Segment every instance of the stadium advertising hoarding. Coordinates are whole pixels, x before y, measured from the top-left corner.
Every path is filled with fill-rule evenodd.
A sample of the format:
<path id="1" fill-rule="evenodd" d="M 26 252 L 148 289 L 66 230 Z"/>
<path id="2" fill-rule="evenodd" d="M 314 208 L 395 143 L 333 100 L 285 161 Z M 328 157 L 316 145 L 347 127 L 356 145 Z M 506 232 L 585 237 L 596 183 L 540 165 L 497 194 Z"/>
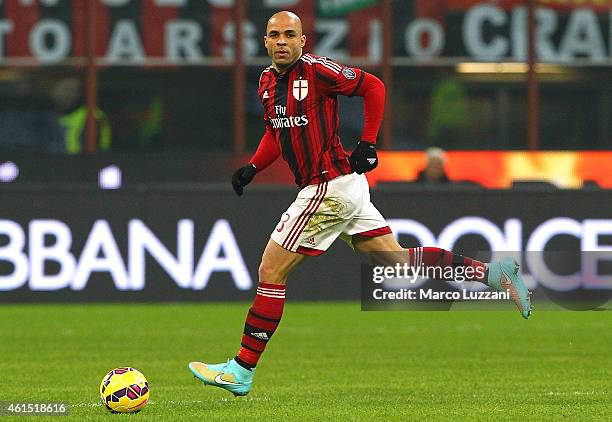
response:
<path id="1" fill-rule="evenodd" d="M 0 229 L 0 301 L 168 301 L 181 300 L 204 301 L 250 300 L 256 285 L 260 255 L 281 213 L 293 199 L 294 191 L 254 188 L 240 200 L 227 190 L 144 191 L 7 191 L 2 194 Z M 410 246 L 427 245 L 462 251 L 518 251 L 526 284 L 537 291 L 612 291 L 612 273 L 608 271 L 612 225 L 610 197 L 597 192 L 571 191 L 541 192 L 481 191 L 379 191 L 373 193 L 374 202 L 384 214 L 403 245 Z M 361 259 L 338 240 L 332 249 L 321 257 L 309 260 L 292 275 L 288 295 L 296 300 L 357 299 L 360 294 Z M 571 254 L 572 266 L 557 274 L 544 254 L 520 254 L 524 250 Z M 541 278 L 530 274 L 535 267 L 547 277 Z M 482 259 L 497 258 L 500 253 L 486 254 Z"/>
<path id="2" fill-rule="evenodd" d="M 97 4 L 96 22 L 97 54 L 105 64 L 146 64 L 148 59 L 160 64 L 219 64 L 213 58 L 229 59 L 233 58 L 234 22 L 232 0 L 153 0 L 147 1 L 125 0 L 100 0 Z M 526 30 L 527 15 L 523 2 L 518 0 L 490 1 L 453 0 L 445 2 L 403 1 L 393 3 L 393 55 L 398 58 L 409 58 L 408 63 L 448 58 L 464 61 L 525 61 L 527 53 Z M 285 0 L 249 0 L 244 30 L 245 37 L 244 46 L 247 57 L 266 57 L 261 38 L 267 18 L 279 8 L 291 9 L 303 17 L 305 31 L 309 36 L 309 49 L 318 54 L 345 60 L 356 57 L 376 63 L 380 60 L 382 49 L 382 27 L 380 6 L 371 1 Z M 0 63 L 53 64 L 84 55 L 86 35 L 85 1 L 33 0 L 8 0 L 0 3 Z M 536 32 L 539 61 L 569 63 L 576 59 L 583 59 L 588 63 L 610 63 L 612 56 L 612 22 L 609 2 L 596 0 L 542 0 L 538 2 L 537 18 L 541 28 Z"/>
<path id="3" fill-rule="evenodd" d="M 173 155 L 169 160 L 167 153 L 126 151 L 115 154 L 106 154 L 77 159 L 72 156 L 34 156 L 27 154 L 5 154 L 0 161 L 0 183 L 46 183 L 61 184 L 77 180 L 94 185 L 100 183 L 106 171 L 112 176 L 115 170 L 121 171 L 121 182 L 126 185 L 168 183 L 227 183 L 236 167 L 252 158 L 247 154 L 241 156 L 207 151 L 194 151 Z M 612 188 L 612 168 L 608 165 L 612 160 L 612 151 L 456 151 L 446 151 L 445 170 L 451 180 L 472 182 L 487 188 L 496 189 L 510 188 L 515 181 L 538 181 L 547 182 L 559 188 L 579 188 L 591 184 L 608 189 Z M 380 165 L 373 171 L 368 173 L 368 180 L 372 188 L 379 183 L 405 183 L 414 181 L 425 166 L 427 159 L 423 151 L 379 151 Z M 294 177 L 284 161 L 278 159 L 269 170 L 258 175 L 254 183 L 294 186 Z M 210 162 L 205 168 L 199 164 L 204 161 Z M 474 167 L 480 170 L 474 173 Z"/>

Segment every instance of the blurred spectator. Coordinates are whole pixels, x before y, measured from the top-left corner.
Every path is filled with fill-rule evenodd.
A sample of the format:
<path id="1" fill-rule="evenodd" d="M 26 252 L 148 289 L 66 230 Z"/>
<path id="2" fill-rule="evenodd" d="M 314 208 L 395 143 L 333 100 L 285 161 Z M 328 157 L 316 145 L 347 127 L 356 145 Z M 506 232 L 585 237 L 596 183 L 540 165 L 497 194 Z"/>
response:
<path id="1" fill-rule="evenodd" d="M 59 81 L 54 87 L 51 94 L 56 108 L 60 115 L 59 122 L 64 131 L 64 136 L 65 152 L 69 154 L 78 154 L 82 152 L 86 141 L 85 138 L 88 110 L 85 104 L 84 92 L 83 85 L 79 79 L 75 78 L 67 78 Z M 97 151 L 106 151 L 110 149 L 111 143 L 111 128 L 106 114 L 98 108 L 96 108 L 94 115 L 97 126 L 97 134 L 98 140 Z"/>
<path id="2" fill-rule="evenodd" d="M 47 95 L 41 95 L 32 80 L 21 72 L 14 72 L 4 79 L 0 80 L 0 150 L 4 153 L 63 153 L 62 132 L 57 120 L 57 114 L 53 111 Z"/>
<path id="3" fill-rule="evenodd" d="M 155 95 L 150 101 L 142 121 L 138 138 L 138 144 L 142 147 L 149 147 L 160 144 L 162 135 L 164 108 L 164 98 L 160 95 Z"/>
<path id="4" fill-rule="evenodd" d="M 460 82 L 452 80 L 444 80 L 436 86 L 432 93 L 431 100 L 431 107 L 427 124 L 427 135 L 429 142 L 436 144 L 453 145 L 460 144 L 462 139 L 465 138 L 469 123 L 470 116 L 468 96 L 465 87 Z"/>
<path id="5" fill-rule="evenodd" d="M 427 158 L 427 163 L 424 169 L 419 172 L 417 176 L 416 182 L 424 184 L 434 185 L 435 184 L 445 184 L 450 183 L 450 181 L 444 170 L 445 156 L 445 152 L 441 148 L 433 147 L 426 150 Z"/>

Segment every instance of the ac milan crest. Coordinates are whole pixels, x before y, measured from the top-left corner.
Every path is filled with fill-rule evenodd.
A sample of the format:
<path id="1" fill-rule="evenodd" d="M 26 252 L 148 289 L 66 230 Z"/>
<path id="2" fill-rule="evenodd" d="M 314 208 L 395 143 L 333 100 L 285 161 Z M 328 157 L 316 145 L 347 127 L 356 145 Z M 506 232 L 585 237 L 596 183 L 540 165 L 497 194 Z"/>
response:
<path id="1" fill-rule="evenodd" d="M 293 81 L 293 88 L 292 92 L 295 99 L 299 101 L 303 100 L 307 96 L 308 92 L 308 81 L 306 80 L 301 79 Z"/>

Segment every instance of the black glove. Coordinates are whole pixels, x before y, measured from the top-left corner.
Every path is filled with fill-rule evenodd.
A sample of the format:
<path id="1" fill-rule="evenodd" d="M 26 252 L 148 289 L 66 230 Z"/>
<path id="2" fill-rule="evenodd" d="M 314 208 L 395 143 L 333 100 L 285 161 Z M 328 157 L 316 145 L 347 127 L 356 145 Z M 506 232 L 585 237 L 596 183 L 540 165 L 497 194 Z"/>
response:
<path id="1" fill-rule="evenodd" d="M 256 168 L 254 164 L 250 163 L 248 165 L 241 168 L 235 171 L 232 177 L 232 185 L 234 190 L 238 196 L 242 196 L 244 187 L 250 183 L 256 174 Z"/>
<path id="2" fill-rule="evenodd" d="M 358 174 L 361 174 L 372 170 L 378 166 L 378 162 L 375 144 L 364 141 L 360 141 L 357 146 L 351 154 L 349 159 L 352 170 Z"/>

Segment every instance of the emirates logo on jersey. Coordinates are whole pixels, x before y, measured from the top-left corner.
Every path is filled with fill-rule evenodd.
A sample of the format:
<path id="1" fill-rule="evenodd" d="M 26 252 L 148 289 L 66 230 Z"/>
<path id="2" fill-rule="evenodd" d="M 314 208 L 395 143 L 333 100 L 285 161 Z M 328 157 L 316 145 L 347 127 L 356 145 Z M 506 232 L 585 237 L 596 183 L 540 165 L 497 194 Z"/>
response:
<path id="1" fill-rule="evenodd" d="M 303 126 L 308 125 L 309 121 L 306 115 L 295 117 L 293 116 L 287 117 L 283 117 L 273 118 L 269 120 L 274 129 L 287 128 Z"/>
<path id="2" fill-rule="evenodd" d="M 307 96 L 308 92 L 308 82 L 309 81 L 300 79 L 298 80 L 293 81 L 293 91 L 292 89 L 293 96 L 296 100 L 301 101 Z"/>

